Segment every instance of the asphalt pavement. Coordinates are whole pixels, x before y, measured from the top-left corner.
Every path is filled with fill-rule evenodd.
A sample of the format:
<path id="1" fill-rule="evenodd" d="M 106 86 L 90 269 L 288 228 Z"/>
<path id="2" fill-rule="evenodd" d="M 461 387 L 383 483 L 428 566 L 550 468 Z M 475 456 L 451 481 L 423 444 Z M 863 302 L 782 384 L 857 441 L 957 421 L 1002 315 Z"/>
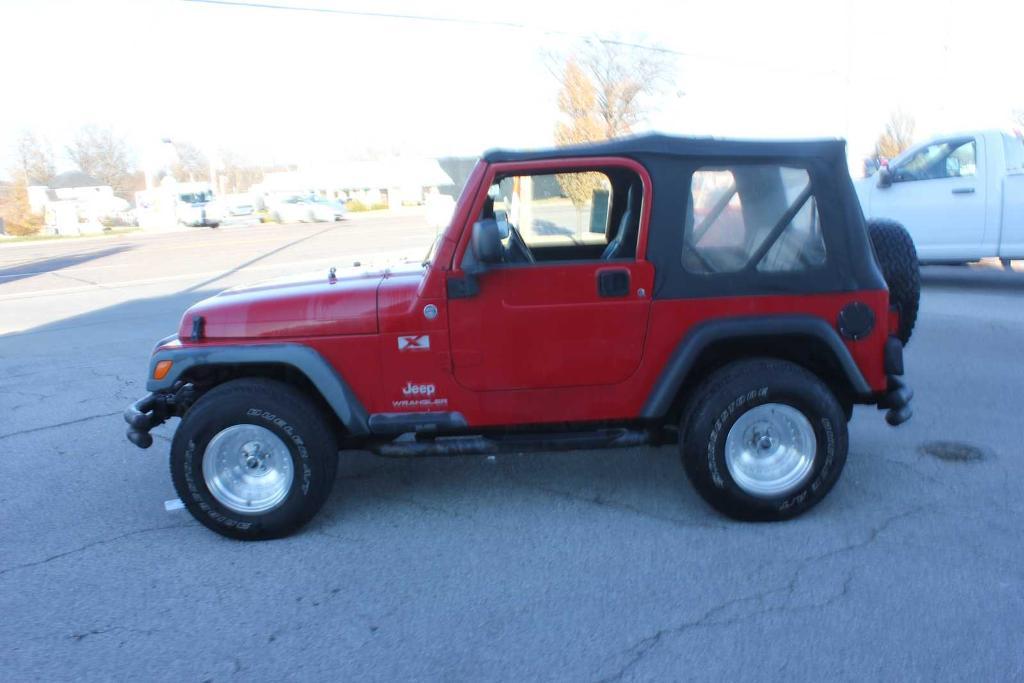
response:
<path id="1" fill-rule="evenodd" d="M 434 236 L 420 216 L 358 217 L 339 224 L 244 226 L 0 246 L 0 681 L 57 680 L 508 680 L 1024 680 L 1024 426 L 1020 408 L 1024 394 L 1024 274 L 985 267 L 926 267 L 920 323 L 907 351 L 907 379 L 916 391 L 914 419 L 890 429 L 875 408 L 858 407 L 851 424 L 851 449 L 845 472 L 828 499 L 805 516 L 779 525 L 732 523 L 710 510 L 687 484 L 674 447 L 510 456 L 387 461 L 364 453 L 344 453 L 333 495 L 319 515 L 298 535 L 278 541 L 246 544 L 221 538 L 164 504 L 175 497 L 166 462 L 172 423 L 158 428 L 155 446 L 143 452 L 125 440 L 121 409 L 143 393 L 146 362 L 154 341 L 173 331 L 186 305 L 233 284 L 335 265 L 421 256 Z"/>

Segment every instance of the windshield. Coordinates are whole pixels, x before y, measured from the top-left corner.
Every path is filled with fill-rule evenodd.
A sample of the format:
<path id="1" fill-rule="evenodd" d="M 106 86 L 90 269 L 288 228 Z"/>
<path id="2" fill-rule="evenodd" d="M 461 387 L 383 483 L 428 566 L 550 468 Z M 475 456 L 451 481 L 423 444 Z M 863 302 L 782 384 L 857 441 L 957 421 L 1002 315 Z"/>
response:
<path id="1" fill-rule="evenodd" d="M 432 260 L 433 256 L 436 251 L 438 245 L 444 234 L 438 234 L 434 239 L 431 244 L 426 253 L 421 263 L 425 266 L 429 265 Z"/>
<path id="2" fill-rule="evenodd" d="M 212 191 L 201 192 L 183 193 L 178 196 L 181 202 L 192 204 L 198 204 L 212 201 L 213 196 Z"/>

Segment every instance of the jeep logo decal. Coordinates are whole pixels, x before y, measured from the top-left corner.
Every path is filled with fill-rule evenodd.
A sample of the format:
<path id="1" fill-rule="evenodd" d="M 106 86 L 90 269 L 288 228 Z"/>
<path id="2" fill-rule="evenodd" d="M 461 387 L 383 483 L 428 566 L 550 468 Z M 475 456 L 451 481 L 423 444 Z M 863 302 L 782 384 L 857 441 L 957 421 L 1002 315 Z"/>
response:
<path id="1" fill-rule="evenodd" d="M 436 388 L 434 384 L 413 384 L 412 382 L 408 382 L 402 390 L 403 396 L 422 396 L 429 397 L 436 393 Z"/>

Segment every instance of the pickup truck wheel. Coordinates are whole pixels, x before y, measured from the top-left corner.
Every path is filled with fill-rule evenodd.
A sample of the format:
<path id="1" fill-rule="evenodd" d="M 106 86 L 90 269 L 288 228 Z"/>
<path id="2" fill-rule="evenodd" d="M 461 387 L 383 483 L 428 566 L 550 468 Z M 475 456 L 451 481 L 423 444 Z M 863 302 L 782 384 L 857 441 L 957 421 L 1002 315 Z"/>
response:
<path id="1" fill-rule="evenodd" d="M 877 219 L 867 223 L 870 238 L 878 261 L 890 293 L 890 302 L 899 309 L 900 321 L 897 336 L 905 346 L 908 342 L 918 314 L 920 294 L 920 273 L 918 257 L 913 241 L 906 229 L 899 222 Z"/>
<path id="2" fill-rule="evenodd" d="M 774 521 L 795 517 L 818 503 L 836 483 L 845 463 L 848 445 L 847 423 L 840 403 L 828 387 L 811 372 L 791 362 L 773 359 L 752 359 L 731 363 L 710 376 L 697 390 L 680 444 L 685 471 L 698 492 L 713 507 L 731 518 L 749 521 Z"/>
<path id="3" fill-rule="evenodd" d="M 219 385 L 202 396 L 186 413 L 174 436 L 169 464 L 175 489 L 190 513 L 201 523 L 224 536 L 246 540 L 261 540 L 289 535 L 303 525 L 320 509 L 332 489 L 337 467 L 337 445 L 329 423 L 318 406 L 303 393 L 284 383 L 265 379 L 239 379 Z"/>

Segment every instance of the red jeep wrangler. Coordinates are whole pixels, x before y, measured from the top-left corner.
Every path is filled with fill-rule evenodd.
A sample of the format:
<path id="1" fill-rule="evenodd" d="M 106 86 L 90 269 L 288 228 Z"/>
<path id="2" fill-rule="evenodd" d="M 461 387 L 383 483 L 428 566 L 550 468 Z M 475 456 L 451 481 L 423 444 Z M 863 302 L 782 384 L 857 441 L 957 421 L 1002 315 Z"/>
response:
<path id="1" fill-rule="evenodd" d="M 229 290 L 189 308 L 176 334 L 159 342 L 150 362 L 146 396 L 127 409 L 128 439 L 144 449 L 153 443 L 149 430 L 171 417 L 181 417 L 169 455 L 174 486 L 186 507 L 204 526 L 243 540 L 276 537 L 293 532 L 317 512 L 334 484 L 339 449 L 368 449 L 385 456 L 428 456 L 627 446 L 678 441 L 687 475 L 709 504 L 733 518 L 772 521 L 796 516 L 821 500 L 840 476 L 848 450 L 847 424 L 856 403 L 883 407 L 892 426 L 909 419 L 911 392 L 902 382 L 902 353 L 918 310 L 918 268 L 912 242 L 898 225 L 881 223 L 868 230 L 851 182 L 842 141 L 748 142 L 651 136 L 536 152 L 492 151 L 473 170 L 449 226 L 422 264 L 385 270 L 353 269 Z"/>

